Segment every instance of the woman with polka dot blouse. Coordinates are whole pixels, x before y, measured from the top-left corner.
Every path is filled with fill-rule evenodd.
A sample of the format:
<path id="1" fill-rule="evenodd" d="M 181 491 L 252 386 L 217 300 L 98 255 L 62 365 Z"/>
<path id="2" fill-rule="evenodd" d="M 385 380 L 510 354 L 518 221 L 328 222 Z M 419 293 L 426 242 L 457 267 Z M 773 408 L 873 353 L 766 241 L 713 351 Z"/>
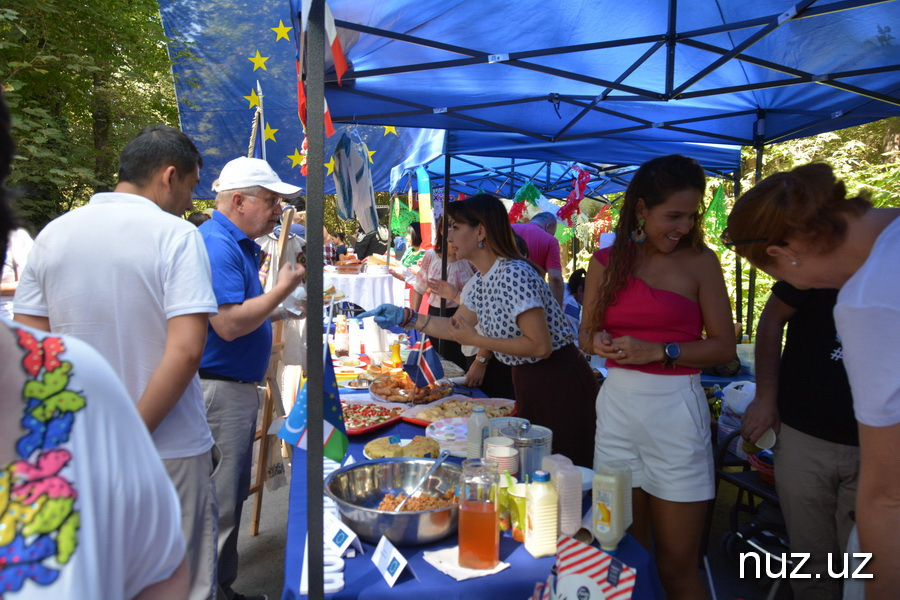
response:
<path id="1" fill-rule="evenodd" d="M 400 326 L 491 351 L 494 359 L 511 366 L 519 416 L 553 430 L 553 451 L 569 457 L 576 464 L 591 467 L 595 421 L 594 400 L 598 391 L 598 384 L 589 366 L 574 344 L 574 336 L 559 305 L 536 270 L 518 251 L 505 207 L 496 196 L 479 194 L 465 200 L 450 203 L 445 207 L 449 222 L 448 244 L 460 259 L 468 259 L 477 271 L 459 294 L 459 309 L 452 318 L 421 316 L 392 305 L 383 305 L 371 313 L 382 327 Z M 443 296 L 447 293 L 442 282 L 431 281 L 433 292 Z"/>

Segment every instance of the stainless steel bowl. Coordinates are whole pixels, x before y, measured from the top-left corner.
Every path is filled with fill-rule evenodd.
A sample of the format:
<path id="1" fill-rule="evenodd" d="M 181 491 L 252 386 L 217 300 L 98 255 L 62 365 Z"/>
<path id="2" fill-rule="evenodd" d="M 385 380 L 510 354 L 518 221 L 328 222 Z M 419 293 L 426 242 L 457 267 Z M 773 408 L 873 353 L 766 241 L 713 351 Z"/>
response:
<path id="1" fill-rule="evenodd" d="M 383 458 L 345 466 L 331 473 L 325 480 L 325 493 L 338 504 L 342 520 L 362 539 L 376 544 L 384 534 L 395 545 L 415 545 L 431 543 L 456 532 L 458 523 L 458 505 L 425 511 L 409 511 L 397 512 L 376 510 L 386 493 L 409 493 L 433 464 L 435 460 L 415 458 Z M 461 480 L 461 467 L 444 462 L 422 487 L 423 492 L 442 495 L 448 490 L 453 490 Z"/>

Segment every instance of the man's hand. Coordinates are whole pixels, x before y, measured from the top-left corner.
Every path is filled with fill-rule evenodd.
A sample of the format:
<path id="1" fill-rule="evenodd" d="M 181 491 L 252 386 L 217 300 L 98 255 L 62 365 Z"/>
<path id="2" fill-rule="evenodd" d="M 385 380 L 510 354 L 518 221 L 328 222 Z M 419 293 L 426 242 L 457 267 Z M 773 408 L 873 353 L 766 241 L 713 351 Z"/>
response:
<path id="1" fill-rule="evenodd" d="M 303 279 L 306 273 L 305 268 L 300 265 L 287 262 L 279 269 L 278 276 L 278 281 L 277 285 L 289 293 L 296 289 Z"/>
<path id="2" fill-rule="evenodd" d="M 761 398 L 755 398 L 747 407 L 742 418 L 742 437 L 752 444 L 755 444 L 759 437 L 770 428 L 778 435 L 780 432 L 780 422 L 779 413 L 774 399 L 768 401 Z"/>
<path id="3" fill-rule="evenodd" d="M 374 322 L 384 329 L 389 329 L 395 326 L 399 326 L 404 317 L 404 309 L 395 305 L 383 304 L 373 310 L 357 315 L 357 318 L 374 317 Z"/>

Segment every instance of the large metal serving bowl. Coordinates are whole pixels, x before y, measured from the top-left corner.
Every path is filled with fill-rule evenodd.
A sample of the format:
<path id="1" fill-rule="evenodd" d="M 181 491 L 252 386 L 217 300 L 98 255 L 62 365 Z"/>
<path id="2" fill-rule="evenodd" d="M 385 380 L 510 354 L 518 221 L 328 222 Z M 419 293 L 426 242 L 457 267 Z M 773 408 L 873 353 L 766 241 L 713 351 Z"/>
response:
<path id="1" fill-rule="evenodd" d="M 431 543 L 456 532 L 458 523 L 458 505 L 425 511 L 405 511 L 399 512 L 376 510 L 386 493 L 410 492 L 434 463 L 434 459 L 406 458 L 383 458 L 345 466 L 331 473 L 325 480 L 325 493 L 337 503 L 342 519 L 361 539 L 376 544 L 383 534 L 396 545 L 415 545 Z M 454 489 L 461 479 L 461 467 L 444 462 L 422 487 L 423 492 L 442 495 L 448 490 Z"/>

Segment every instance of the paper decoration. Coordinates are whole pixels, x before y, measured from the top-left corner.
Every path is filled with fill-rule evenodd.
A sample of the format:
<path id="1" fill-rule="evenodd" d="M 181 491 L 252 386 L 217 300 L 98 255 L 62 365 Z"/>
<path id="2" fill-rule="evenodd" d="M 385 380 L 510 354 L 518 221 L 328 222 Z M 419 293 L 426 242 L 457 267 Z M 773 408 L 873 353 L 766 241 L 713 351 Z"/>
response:
<path id="1" fill-rule="evenodd" d="M 573 182 L 573 189 L 568 196 L 565 205 L 557 211 L 557 217 L 568 222 L 570 228 L 573 224 L 572 217 L 578 210 L 580 202 L 584 197 L 587 184 L 590 180 L 591 176 L 586 170 L 576 166 L 572 166 L 572 170 L 578 173 Z"/>
<path id="2" fill-rule="evenodd" d="M 518 190 L 513 200 L 513 205 L 509 211 L 509 219 L 511 224 L 518 222 L 525 213 L 527 207 L 526 202 L 537 207 L 537 199 L 542 195 L 533 183 L 530 182 Z"/>

